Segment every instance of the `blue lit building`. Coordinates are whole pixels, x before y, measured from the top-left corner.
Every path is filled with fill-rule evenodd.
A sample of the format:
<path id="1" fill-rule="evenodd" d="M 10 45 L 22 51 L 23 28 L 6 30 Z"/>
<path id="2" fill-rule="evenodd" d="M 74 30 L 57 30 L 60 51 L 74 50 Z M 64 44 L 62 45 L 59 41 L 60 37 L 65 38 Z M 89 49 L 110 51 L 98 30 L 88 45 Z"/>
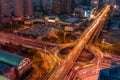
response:
<path id="1" fill-rule="evenodd" d="M 32 67 L 32 61 L 28 58 L 27 58 L 20 56 L 10 53 L 0 50 L 0 75 L 2 75 L 10 79 L 11 80 L 13 80 L 13 78 L 17 77 L 15 76 L 20 77 L 27 71 Z M 12 79 L 10 78 L 13 77 Z"/>
<path id="2" fill-rule="evenodd" d="M 111 67 L 112 68 L 108 68 L 101 70 L 100 69 L 99 76 L 98 80 L 120 80 L 120 63 L 119 65 L 120 61 L 114 61 L 116 62 L 112 62 Z"/>
<path id="3" fill-rule="evenodd" d="M 102 8 L 104 4 L 104 1 L 103 3 L 104 0 L 98 0 L 98 10 Z"/>
<path id="4" fill-rule="evenodd" d="M 110 24 L 110 29 L 120 29 L 120 15 L 113 15 L 112 17 L 111 15 Z"/>
<path id="5" fill-rule="evenodd" d="M 79 4 L 81 5 L 79 6 L 85 6 L 90 7 L 91 3 L 91 0 L 80 0 Z"/>

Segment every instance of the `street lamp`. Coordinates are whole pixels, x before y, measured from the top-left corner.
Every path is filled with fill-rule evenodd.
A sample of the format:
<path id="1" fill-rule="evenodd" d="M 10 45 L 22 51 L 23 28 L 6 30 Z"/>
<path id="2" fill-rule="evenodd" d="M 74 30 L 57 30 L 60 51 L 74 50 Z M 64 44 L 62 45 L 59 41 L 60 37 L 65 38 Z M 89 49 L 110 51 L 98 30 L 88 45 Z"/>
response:
<path id="1" fill-rule="evenodd" d="M 66 34 L 66 32 L 64 32 L 64 44 L 65 42 L 66 38 L 65 40 Z"/>
<path id="2" fill-rule="evenodd" d="M 96 73 L 100 72 L 99 71 L 99 66 L 100 62 L 98 58 L 97 64 Z"/>
<path id="3" fill-rule="evenodd" d="M 103 49 L 105 41 L 105 39 L 103 39 L 102 42 L 102 49 Z"/>

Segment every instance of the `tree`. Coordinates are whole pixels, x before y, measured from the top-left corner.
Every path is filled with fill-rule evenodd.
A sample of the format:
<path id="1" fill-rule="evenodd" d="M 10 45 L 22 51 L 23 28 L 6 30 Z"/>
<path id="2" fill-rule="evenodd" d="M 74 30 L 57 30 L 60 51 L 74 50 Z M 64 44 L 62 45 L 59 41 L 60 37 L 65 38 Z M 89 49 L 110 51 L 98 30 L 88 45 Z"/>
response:
<path id="1" fill-rule="evenodd" d="M 111 48 L 112 53 L 120 55 L 120 44 L 113 44 Z"/>

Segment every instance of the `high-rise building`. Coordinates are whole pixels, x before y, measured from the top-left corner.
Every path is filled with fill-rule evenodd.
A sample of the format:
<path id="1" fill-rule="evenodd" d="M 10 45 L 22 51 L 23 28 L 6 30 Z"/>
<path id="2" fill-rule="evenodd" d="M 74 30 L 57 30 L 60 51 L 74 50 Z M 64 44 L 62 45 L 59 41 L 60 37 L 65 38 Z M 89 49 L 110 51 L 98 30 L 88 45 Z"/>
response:
<path id="1" fill-rule="evenodd" d="M 91 3 L 91 0 L 80 0 L 79 4 L 82 6 L 86 6 L 90 7 Z"/>
<path id="2" fill-rule="evenodd" d="M 102 8 L 104 4 L 104 1 L 103 3 L 104 0 L 98 0 L 98 10 Z"/>
<path id="3" fill-rule="evenodd" d="M 3 23 L 10 21 L 12 19 L 12 15 L 13 16 L 20 18 L 19 17 L 21 18 L 31 16 L 33 15 L 32 0 L 0 0 L 0 21 Z"/>
<path id="4" fill-rule="evenodd" d="M 61 13 L 61 7 L 60 9 L 61 5 L 61 0 L 53 0 L 53 12 L 58 14 Z"/>
<path id="5" fill-rule="evenodd" d="M 112 15 L 120 15 L 120 0 L 107 0 L 103 2 L 109 4 L 110 4 L 114 6 L 113 8 Z"/>
<path id="6" fill-rule="evenodd" d="M 64 13 L 71 13 L 73 11 L 75 4 L 75 0 L 34 0 L 33 3 L 34 7 L 34 11 L 38 12 L 36 11 L 42 11 L 46 13 L 50 12 L 51 13 L 59 14 Z"/>
<path id="7" fill-rule="evenodd" d="M 1 0 L 0 3 L 0 12 L 1 16 L 0 14 L 0 21 L 2 17 L 2 11 Z"/>
<path id="8" fill-rule="evenodd" d="M 51 12 L 52 12 L 53 8 L 53 1 L 51 0 L 44 0 L 43 3 L 43 11 L 48 13 Z"/>
<path id="9" fill-rule="evenodd" d="M 79 8 L 83 10 L 90 10 L 91 8 L 91 0 L 79 0 L 78 4 L 76 4 L 76 8 Z"/>
<path id="10" fill-rule="evenodd" d="M 75 0 L 63 0 L 63 12 L 67 13 L 71 13 L 73 10 L 75 6 Z"/>
<path id="11" fill-rule="evenodd" d="M 30 16 L 34 15 L 33 14 L 33 11 L 32 0 L 24 0 L 24 15 L 25 17 Z"/>
<path id="12" fill-rule="evenodd" d="M 24 10 L 23 5 L 23 0 L 13 0 L 14 6 L 14 16 L 17 17 L 24 17 L 24 13 L 23 10 L 24 12 L 23 8 Z"/>
<path id="13" fill-rule="evenodd" d="M 100 70 L 98 80 L 120 80 L 120 60 L 116 60 L 118 61 L 113 61 L 110 68 L 108 68 Z"/>
<path id="14" fill-rule="evenodd" d="M 43 9 L 43 1 L 45 0 L 33 0 L 33 10 L 36 12 L 42 11 Z"/>
<path id="15" fill-rule="evenodd" d="M 14 6 L 14 15 L 17 17 L 23 17 L 32 16 L 33 14 L 32 1 L 33 0 L 13 0 Z"/>
<path id="16" fill-rule="evenodd" d="M 2 17 L 11 17 L 11 13 L 9 0 L 0 0 L 1 9 L 1 13 L 0 11 Z"/>
<path id="17" fill-rule="evenodd" d="M 11 17 L 11 15 L 10 4 L 9 0 L 0 0 L 0 23 L 5 23 L 9 21 L 10 21 Z"/>
<path id="18" fill-rule="evenodd" d="M 120 0 L 116 0 L 116 3 L 119 7 L 120 10 Z"/>
<path id="19" fill-rule="evenodd" d="M 75 1 L 73 0 L 53 0 L 53 12 L 58 14 L 63 13 L 71 13 L 74 8 Z"/>

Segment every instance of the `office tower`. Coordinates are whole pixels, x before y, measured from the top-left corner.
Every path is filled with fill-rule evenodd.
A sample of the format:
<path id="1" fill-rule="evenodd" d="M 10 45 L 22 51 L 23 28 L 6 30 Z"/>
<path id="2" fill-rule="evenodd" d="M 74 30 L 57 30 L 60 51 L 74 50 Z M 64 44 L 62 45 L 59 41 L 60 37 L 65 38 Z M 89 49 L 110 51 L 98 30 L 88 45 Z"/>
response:
<path id="1" fill-rule="evenodd" d="M 23 5 L 23 0 L 13 0 L 14 8 L 14 16 L 17 17 L 24 17 L 24 13 L 23 10 L 24 12 L 23 8 L 24 10 Z"/>
<path id="2" fill-rule="evenodd" d="M 43 3 L 43 8 L 44 12 L 48 12 L 46 13 L 51 12 L 52 12 L 53 8 L 53 1 L 51 0 L 44 0 Z"/>
<path id="3" fill-rule="evenodd" d="M 33 0 L 13 0 L 14 6 L 14 13 L 15 17 L 21 17 L 22 18 L 23 17 L 32 16 L 33 14 L 32 1 Z"/>
<path id="4" fill-rule="evenodd" d="M 63 0 L 63 12 L 67 13 L 71 13 L 73 10 L 75 5 L 75 1 L 73 0 Z"/>
<path id="5" fill-rule="evenodd" d="M 24 0 L 24 4 L 23 2 L 24 6 L 24 15 L 25 17 L 30 16 L 34 15 L 33 14 L 33 13 L 32 0 Z"/>
<path id="6" fill-rule="evenodd" d="M 43 9 L 43 1 L 45 0 L 33 0 L 33 8 L 35 12 L 38 11 L 44 10 Z"/>
<path id="7" fill-rule="evenodd" d="M 79 3 L 81 6 L 85 6 L 90 7 L 91 3 L 91 0 L 80 0 Z"/>
<path id="8" fill-rule="evenodd" d="M 98 80 L 120 80 L 120 60 L 119 59 L 117 60 L 114 61 L 114 59 L 111 63 L 111 67 L 109 68 L 104 69 L 100 70 Z M 115 22 L 115 21 L 114 20 L 114 22 Z"/>
<path id="9" fill-rule="evenodd" d="M 61 13 L 61 7 L 60 9 L 61 5 L 61 0 L 53 0 L 53 12 L 57 14 Z"/>
<path id="10" fill-rule="evenodd" d="M 102 8 L 104 4 L 104 0 L 98 0 L 98 10 Z"/>
<path id="11" fill-rule="evenodd" d="M 75 6 L 75 0 L 63 0 L 63 4 L 60 6 L 63 6 L 63 13 L 71 13 L 73 10 Z"/>
<path id="12" fill-rule="evenodd" d="M 2 17 L 2 11 L 1 0 L 0 2 L 0 21 Z"/>
<path id="13" fill-rule="evenodd" d="M 116 3 L 119 7 L 120 10 L 120 0 L 116 0 Z"/>
<path id="14" fill-rule="evenodd" d="M 0 0 L 0 6 L 1 10 L 0 8 L 1 17 L 11 17 L 11 13 L 9 0 Z"/>
<path id="15" fill-rule="evenodd" d="M 41 10 L 43 10 L 43 1 L 45 0 L 39 0 L 39 5 Z"/>
<path id="16" fill-rule="evenodd" d="M 116 4 L 114 6 L 114 10 L 113 11 L 114 15 L 120 15 L 120 0 L 115 0 L 116 2 Z"/>
<path id="17" fill-rule="evenodd" d="M 53 12 L 58 14 L 63 13 L 71 13 L 74 8 L 75 1 L 73 0 L 53 0 Z"/>

